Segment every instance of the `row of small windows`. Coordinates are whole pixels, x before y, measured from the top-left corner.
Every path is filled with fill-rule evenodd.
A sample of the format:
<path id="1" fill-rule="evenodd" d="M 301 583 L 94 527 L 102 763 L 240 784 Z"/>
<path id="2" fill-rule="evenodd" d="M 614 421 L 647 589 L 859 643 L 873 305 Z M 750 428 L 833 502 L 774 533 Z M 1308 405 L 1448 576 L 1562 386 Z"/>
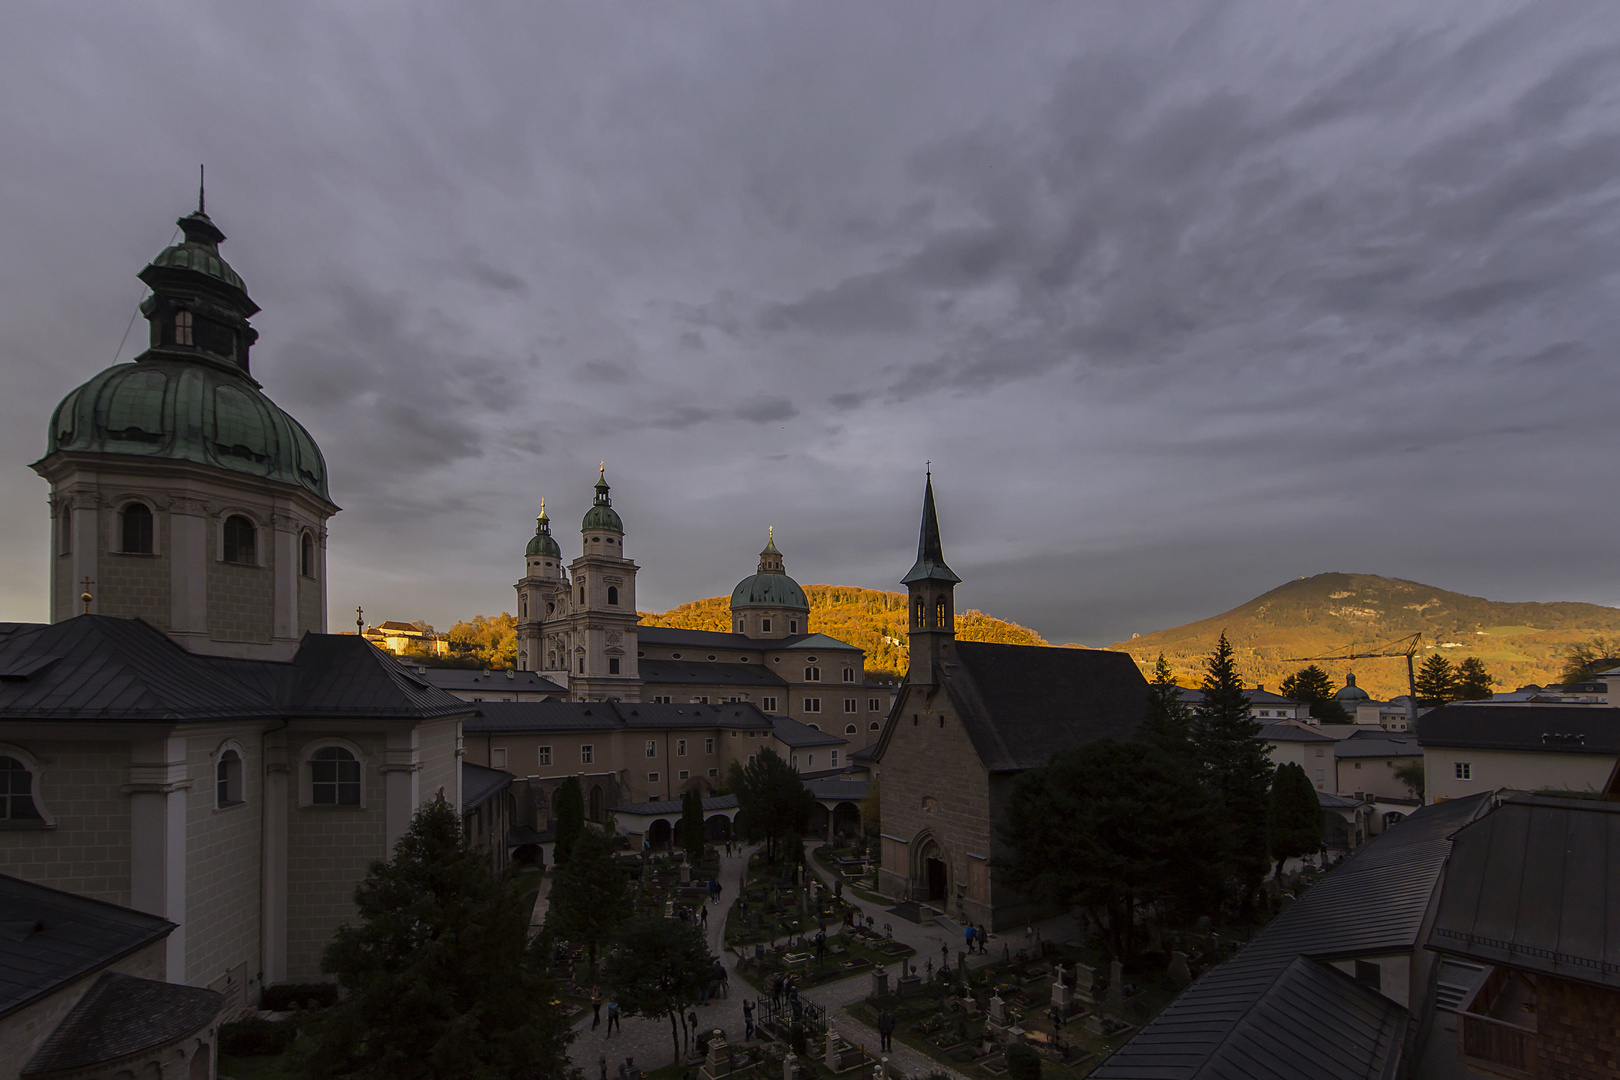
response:
<path id="1" fill-rule="evenodd" d="M 155 550 L 154 516 L 150 507 L 143 502 L 131 501 L 119 510 L 119 553 L 152 555 Z M 222 559 L 226 562 L 247 565 L 257 565 L 257 526 L 243 515 L 232 515 L 226 518 L 222 528 Z M 312 578 L 316 576 L 317 562 L 315 539 L 311 532 L 305 530 L 300 537 L 300 574 Z M 71 510 L 64 509 L 61 518 L 61 554 L 72 554 Z"/>
<path id="2" fill-rule="evenodd" d="M 615 586 L 608 586 L 607 591 L 607 604 L 610 606 L 618 606 L 619 602 L 619 589 Z M 586 604 L 586 590 L 583 582 L 579 589 L 579 603 L 582 605 Z"/>

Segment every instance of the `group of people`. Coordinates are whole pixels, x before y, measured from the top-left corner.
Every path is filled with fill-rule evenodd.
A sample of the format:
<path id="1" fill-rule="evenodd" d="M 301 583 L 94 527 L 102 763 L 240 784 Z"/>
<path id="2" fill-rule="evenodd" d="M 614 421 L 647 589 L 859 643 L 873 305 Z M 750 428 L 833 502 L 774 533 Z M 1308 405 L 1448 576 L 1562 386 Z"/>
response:
<path id="1" fill-rule="evenodd" d="M 601 989 L 598 985 L 592 989 L 590 1000 L 593 1010 L 592 1031 L 601 1025 L 602 1019 L 602 1008 L 605 999 Z M 607 1020 L 608 1026 L 607 1035 L 611 1036 L 615 1029 L 622 1030 L 620 1007 L 616 1000 L 607 1001 Z"/>
<path id="2" fill-rule="evenodd" d="M 965 924 L 963 928 L 966 952 L 970 954 L 976 952 L 980 954 L 987 954 L 987 945 L 988 935 L 982 924 L 974 924 L 970 922 Z"/>

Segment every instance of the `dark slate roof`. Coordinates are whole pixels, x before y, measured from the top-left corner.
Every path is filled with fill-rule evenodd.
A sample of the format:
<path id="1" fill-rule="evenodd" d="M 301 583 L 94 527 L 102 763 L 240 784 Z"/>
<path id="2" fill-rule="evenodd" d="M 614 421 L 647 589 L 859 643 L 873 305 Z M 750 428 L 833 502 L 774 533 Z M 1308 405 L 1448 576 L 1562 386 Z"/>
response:
<path id="1" fill-rule="evenodd" d="M 224 995 L 210 989 L 143 979 L 120 973 L 109 972 L 102 974 L 46 1040 L 19 1074 L 24 1077 L 45 1073 L 84 1069 L 158 1048 L 206 1028 L 224 1007 Z"/>
<path id="2" fill-rule="evenodd" d="M 278 662 L 191 654 L 145 621 L 84 614 L 55 624 L 0 624 L 0 720 L 131 721 L 171 721 L 311 717 L 442 718 L 468 714 L 472 706 L 426 684 L 412 671 L 355 635 L 305 635 L 293 660 Z"/>
<path id="3" fill-rule="evenodd" d="M 1325 960 L 1410 951 L 1418 946 L 1423 920 L 1451 847 L 1450 836 L 1490 805 L 1490 792 L 1420 808 L 1373 840 L 1281 914 L 1234 957 L 1203 975 L 1090 1074 L 1097 1080 L 1355 1080 L 1386 1075 L 1369 1037 L 1383 1030 L 1365 1010 L 1368 1003 L 1342 996 L 1340 1009 L 1354 1009 L 1360 1019 L 1340 1014 L 1339 1010 L 1279 1012 L 1281 1001 L 1273 992 L 1299 957 Z M 1237 1062 L 1228 1045 L 1263 1036 L 1275 1052 Z M 1249 1023 L 1269 1000 L 1273 1019 L 1268 1030 Z M 1324 984 L 1311 993 L 1326 994 L 1330 988 Z"/>
<path id="4" fill-rule="evenodd" d="M 1263 725 L 1259 737 L 1265 742 L 1331 743 L 1336 741 L 1331 737 L 1311 728 L 1297 724 L 1287 723 L 1272 723 Z"/>
<path id="5" fill-rule="evenodd" d="M 804 785 L 818 801 L 844 801 L 859 802 L 867 796 L 871 787 L 870 781 L 828 777 L 826 778 L 805 779 Z"/>
<path id="6" fill-rule="evenodd" d="M 1384 758 L 1408 756 L 1419 757 L 1424 753 L 1415 738 L 1398 738 L 1386 735 L 1380 738 L 1353 737 L 1339 741 L 1334 748 L 1335 758 Z"/>
<path id="7" fill-rule="evenodd" d="M 859 761 L 876 763 L 878 759 L 878 743 L 874 743 L 851 752 L 849 758 L 851 762 Z"/>
<path id="8" fill-rule="evenodd" d="M 784 679 L 762 664 L 673 660 L 641 659 L 638 663 L 640 677 L 644 684 L 685 684 L 709 686 L 761 686 L 782 687 L 788 685 Z"/>
<path id="9" fill-rule="evenodd" d="M 486 702 L 476 703 L 477 714 L 464 721 L 463 730 L 469 734 L 504 732 L 603 731 L 661 729 L 720 728 L 746 730 L 772 730 L 772 720 L 749 703 L 699 704 L 666 704 L 619 702 Z"/>
<path id="10" fill-rule="evenodd" d="M 984 766 L 991 771 L 1014 771 L 1044 766 L 1054 753 L 1107 737 L 1130 739 L 1142 719 L 1148 687 L 1131 656 L 1120 652 L 956 641 L 950 647 L 940 675 Z M 880 740 L 879 759 L 886 748 L 893 723 L 889 724 Z"/>
<path id="11" fill-rule="evenodd" d="M 848 740 L 842 736 L 818 730 L 791 718 L 776 716 L 771 718 L 775 738 L 791 748 L 811 748 L 819 746 L 839 746 L 846 745 Z"/>
<path id="12" fill-rule="evenodd" d="M 1319 805 L 1325 809 L 1351 809 L 1363 805 L 1359 800 L 1318 789 L 1317 794 Z"/>
<path id="13" fill-rule="evenodd" d="M 633 804 L 612 808 L 612 812 L 644 816 L 655 816 L 681 813 L 683 804 L 678 800 L 663 800 Z M 706 812 L 736 808 L 739 803 L 736 795 L 725 795 L 706 798 L 702 800 L 702 809 Z"/>
<path id="14" fill-rule="evenodd" d="M 1620 989 L 1620 803 L 1523 796 L 1506 799 L 1494 812 L 1462 829 L 1454 838 L 1452 854 L 1429 947 L 1479 961 Z"/>
<path id="15" fill-rule="evenodd" d="M 1620 708 L 1590 705 L 1453 703 L 1437 708 L 1418 718 L 1417 735 L 1421 745 L 1487 749 L 1540 750 L 1574 753 L 1620 754 Z"/>
<path id="16" fill-rule="evenodd" d="M 780 638 L 755 638 L 740 633 L 693 630 L 664 627 L 638 626 L 638 642 L 666 647 L 721 648 L 765 652 L 776 650 L 805 649 L 813 648 L 854 650 L 854 646 L 821 633 L 784 636 Z"/>
<path id="17" fill-rule="evenodd" d="M 1251 706 L 1262 705 L 1285 705 L 1298 707 L 1304 703 L 1258 688 L 1245 689 L 1244 694 Z M 1179 698 L 1186 703 L 1196 705 L 1203 701 L 1204 691 L 1200 688 L 1179 688 Z"/>
<path id="18" fill-rule="evenodd" d="M 418 667 L 413 669 L 418 677 L 431 685 L 450 692 L 516 692 L 566 695 L 566 688 L 532 671 L 490 670 Z"/>
<path id="19" fill-rule="evenodd" d="M 0 1018 L 163 938 L 176 927 L 169 920 L 0 874 Z"/>
<path id="20" fill-rule="evenodd" d="M 462 809 L 464 813 L 481 805 L 508 787 L 515 777 L 511 772 L 487 767 L 463 760 L 462 765 Z"/>

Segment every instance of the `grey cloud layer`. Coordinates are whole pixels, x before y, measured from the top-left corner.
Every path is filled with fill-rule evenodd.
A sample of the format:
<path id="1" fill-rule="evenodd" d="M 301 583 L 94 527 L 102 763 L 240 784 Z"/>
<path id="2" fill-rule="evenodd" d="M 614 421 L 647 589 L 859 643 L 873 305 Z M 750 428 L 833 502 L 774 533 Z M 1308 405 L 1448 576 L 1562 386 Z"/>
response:
<path id="1" fill-rule="evenodd" d="M 131 275 L 163 243 L 198 158 L 210 161 L 211 208 L 263 312 L 256 373 L 326 449 L 335 483 L 332 608 L 439 622 L 504 607 L 541 496 L 566 535 L 605 459 L 651 608 L 724 591 L 748 570 L 771 523 L 799 580 L 889 586 L 908 564 L 922 459 L 931 458 L 964 603 L 1030 622 L 1055 640 L 1105 641 L 1221 610 L 1299 573 L 1344 568 L 1398 574 L 1490 596 L 1618 602 L 1612 500 L 1590 499 L 1591 470 L 1614 455 L 1620 16 L 1589 6 L 1461 3 L 1306 11 L 1281 3 L 1204 6 L 744 5 L 651 10 L 607 5 L 444 12 L 429 5 L 381 14 L 310 6 L 85 15 L 55 6 L 21 7 L 0 47 L 8 258 L 0 260 L 0 360 L 17 390 L 0 403 L 0 495 L 27 511 L 0 522 L 4 615 L 42 616 L 43 483 L 27 472 L 54 400 L 106 363 L 139 290 Z"/>

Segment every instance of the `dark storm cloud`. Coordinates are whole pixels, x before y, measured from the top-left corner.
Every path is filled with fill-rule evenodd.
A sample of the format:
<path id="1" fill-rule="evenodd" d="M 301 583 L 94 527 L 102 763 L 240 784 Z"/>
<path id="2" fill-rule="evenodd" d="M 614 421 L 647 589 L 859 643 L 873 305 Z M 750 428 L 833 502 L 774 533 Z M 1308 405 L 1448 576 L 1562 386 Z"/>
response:
<path id="1" fill-rule="evenodd" d="M 1620 338 L 1620 16 L 1606 8 L 1470 1 L 1419 5 L 773 5 L 403 10 L 384 27 L 370 10 L 285 3 L 212 11 L 21 6 L 0 41 L 0 177 L 10 258 L 0 260 L 0 353 L 12 389 L 0 402 L 0 451 L 15 464 L 36 458 L 53 403 L 109 360 L 140 292 L 130 276 L 162 245 L 189 199 L 194 160 L 209 160 L 209 205 L 260 305 L 254 374 L 318 438 L 345 513 L 333 522 L 333 610 L 387 596 L 391 617 L 448 620 L 510 606 L 510 583 L 543 496 L 564 544 L 605 460 L 649 609 L 723 591 L 750 570 L 769 524 L 798 579 L 890 587 L 910 562 L 923 460 L 930 460 L 964 604 L 1030 622 L 1052 639 L 1104 642 L 1219 611 L 1304 572 L 1368 569 L 1491 597 L 1620 600 L 1610 552 L 1619 518 L 1583 475 L 1613 457 L 1614 341 Z M 40 616 L 43 483 L 14 464 L 0 495 L 31 512 L 0 517 L 7 615 Z"/>

